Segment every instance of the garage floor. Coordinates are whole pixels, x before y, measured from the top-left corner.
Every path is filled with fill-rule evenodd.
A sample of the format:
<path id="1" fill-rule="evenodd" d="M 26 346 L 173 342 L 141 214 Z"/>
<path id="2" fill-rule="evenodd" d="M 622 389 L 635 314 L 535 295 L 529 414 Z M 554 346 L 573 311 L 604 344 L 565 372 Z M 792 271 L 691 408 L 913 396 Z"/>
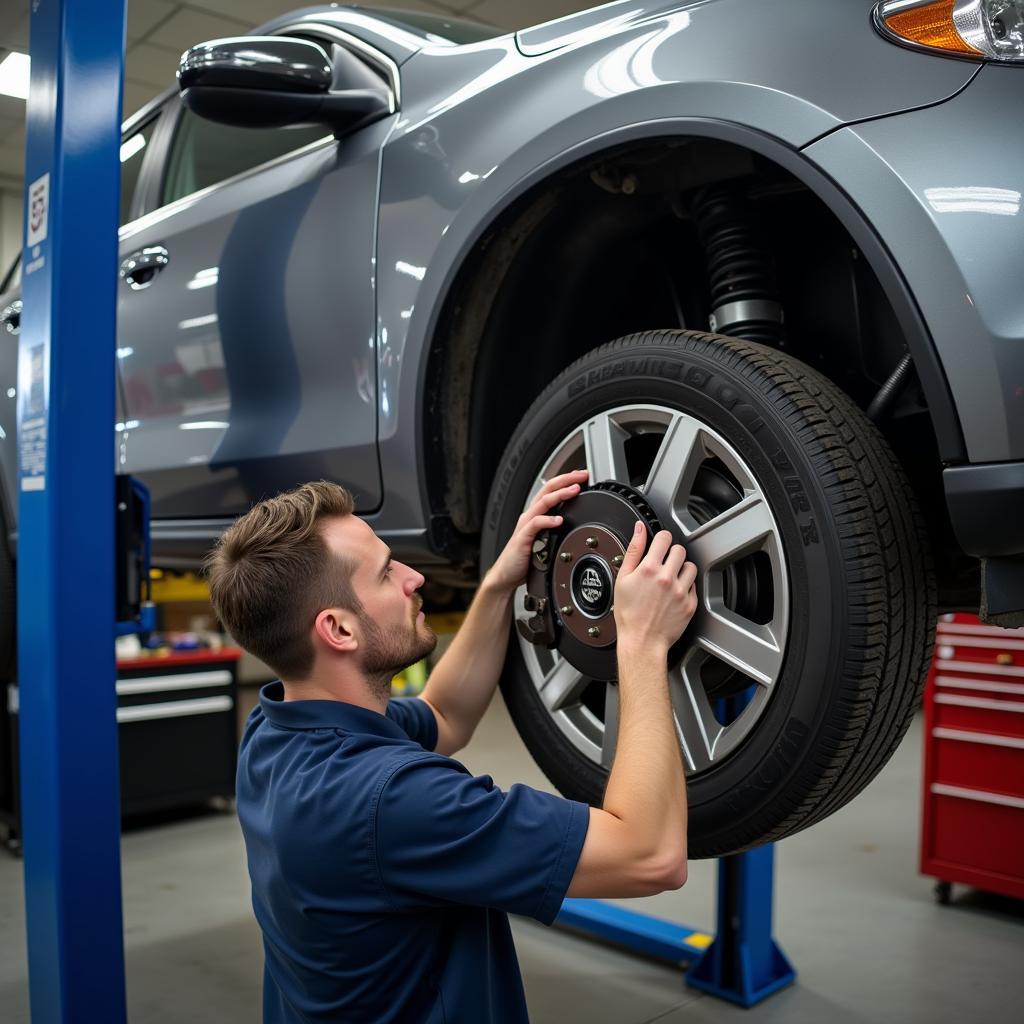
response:
<path id="1" fill-rule="evenodd" d="M 957 888 L 952 906 L 942 908 L 933 902 L 931 881 L 916 874 L 921 739 L 919 722 L 880 777 L 850 806 L 817 827 L 778 845 L 776 860 L 776 936 L 799 973 L 796 985 L 747 1012 L 685 988 L 681 973 L 590 940 L 521 920 L 513 921 L 533 1024 L 631 1024 L 720 1021 L 844 1024 L 848 1022 L 1017 1022 L 1024 999 L 1024 904 Z M 261 954 L 258 931 L 250 913 L 242 840 L 232 814 L 213 813 L 128 831 L 122 840 L 129 1017 L 140 1024 L 228 1024 L 259 1021 Z M 21 863 L 0 853 L 0 1020 L 12 1024 L 28 1023 Z M 463 759 L 473 771 L 490 773 L 503 787 L 519 781 L 545 787 L 497 699 Z M 714 863 L 696 862 L 682 891 L 629 904 L 705 930 L 713 926 Z"/>

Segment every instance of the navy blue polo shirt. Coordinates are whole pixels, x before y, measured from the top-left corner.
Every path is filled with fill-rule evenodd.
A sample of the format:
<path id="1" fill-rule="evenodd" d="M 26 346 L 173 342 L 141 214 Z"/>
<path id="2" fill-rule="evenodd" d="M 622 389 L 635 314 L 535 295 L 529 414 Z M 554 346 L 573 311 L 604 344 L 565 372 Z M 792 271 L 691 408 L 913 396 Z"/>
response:
<path id="1" fill-rule="evenodd" d="M 522 983 L 506 912 L 514 912 L 550 924 L 557 914 L 577 864 L 589 822 L 587 806 L 516 784 L 503 793 L 488 776 L 473 777 L 460 762 L 433 752 L 438 732 L 431 708 L 417 697 L 389 701 L 386 715 L 340 701 L 284 701 L 281 682 L 265 686 L 245 728 L 238 766 L 237 809 L 245 839 L 255 913 L 265 939 L 264 1022 L 326 1022 L 511 1024 L 528 1020 Z"/>

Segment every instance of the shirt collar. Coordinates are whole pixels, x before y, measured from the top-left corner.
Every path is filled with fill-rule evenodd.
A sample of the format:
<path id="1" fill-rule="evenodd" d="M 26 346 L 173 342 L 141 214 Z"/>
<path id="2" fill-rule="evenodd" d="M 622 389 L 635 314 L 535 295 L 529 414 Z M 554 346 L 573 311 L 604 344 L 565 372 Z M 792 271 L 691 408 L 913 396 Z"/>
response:
<path id="1" fill-rule="evenodd" d="M 309 700 L 285 701 L 283 682 L 276 681 L 263 687 L 260 692 L 260 706 L 266 718 L 274 725 L 293 730 L 336 729 L 351 733 L 359 733 L 401 738 L 408 738 L 401 728 L 389 718 L 378 712 L 340 700 Z"/>

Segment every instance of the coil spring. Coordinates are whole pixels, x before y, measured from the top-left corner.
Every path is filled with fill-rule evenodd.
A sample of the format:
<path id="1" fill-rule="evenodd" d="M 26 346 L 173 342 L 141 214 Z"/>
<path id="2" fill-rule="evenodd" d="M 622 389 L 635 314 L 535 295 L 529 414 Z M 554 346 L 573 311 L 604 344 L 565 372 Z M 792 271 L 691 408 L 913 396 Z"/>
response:
<path id="1" fill-rule="evenodd" d="M 717 323 L 715 330 L 748 340 L 777 345 L 783 337 L 781 307 L 778 303 L 778 290 L 771 258 L 758 243 L 744 199 L 738 192 L 726 186 L 714 185 L 701 189 L 695 196 L 691 207 L 699 238 L 706 254 L 711 311 L 736 303 L 755 302 L 762 311 L 768 303 L 778 309 L 778 314 Z"/>

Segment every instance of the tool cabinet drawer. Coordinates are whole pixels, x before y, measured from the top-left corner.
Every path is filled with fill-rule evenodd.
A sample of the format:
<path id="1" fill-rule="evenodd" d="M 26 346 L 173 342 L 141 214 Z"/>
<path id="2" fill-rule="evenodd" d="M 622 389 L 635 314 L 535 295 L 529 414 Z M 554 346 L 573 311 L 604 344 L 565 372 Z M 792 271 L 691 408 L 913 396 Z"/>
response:
<path id="1" fill-rule="evenodd" d="M 1024 629 L 1007 630 L 1000 627 L 983 625 L 977 621 L 963 621 L 967 616 L 957 615 L 940 617 L 936 633 L 936 659 L 940 661 L 961 661 L 1004 666 L 1016 666 L 1024 678 Z M 942 621 L 945 619 L 956 619 L 961 621 Z"/>
<path id="2" fill-rule="evenodd" d="M 1004 795 L 1024 798 L 1024 738 L 937 726 L 932 731 L 934 746 L 933 781 L 952 786 L 994 791 Z"/>
<path id="3" fill-rule="evenodd" d="M 976 730 L 980 732 L 1000 734 L 1024 739 L 1024 682 L 1008 682 L 998 678 L 974 676 L 966 677 L 936 671 L 930 681 L 929 691 L 935 725 L 948 728 Z"/>
<path id="4" fill-rule="evenodd" d="M 933 782 L 930 788 L 934 801 L 929 851 L 931 860 L 1019 880 L 1024 876 L 1024 797 L 1011 797 Z"/>

